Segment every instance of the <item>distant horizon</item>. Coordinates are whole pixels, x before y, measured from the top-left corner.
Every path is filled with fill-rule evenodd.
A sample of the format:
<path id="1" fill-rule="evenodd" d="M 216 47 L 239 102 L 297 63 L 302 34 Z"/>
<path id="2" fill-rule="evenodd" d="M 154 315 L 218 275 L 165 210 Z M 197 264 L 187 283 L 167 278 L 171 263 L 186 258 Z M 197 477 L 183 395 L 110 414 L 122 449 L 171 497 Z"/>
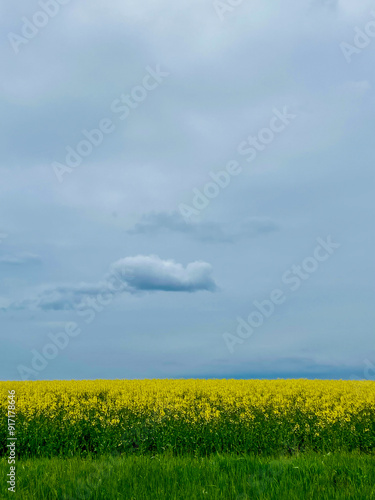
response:
<path id="1" fill-rule="evenodd" d="M 110 381 L 121 380 L 180 380 L 240 380 L 306 380 L 346 381 L 350 382 L 355 381 L 365 382 L 374 380 L 370 378 L 354 378 L 336 378 L 320 377 L 298 376 L 287 376 L 253 377 L 240 377 L 242 376 L 220 377 L 213 376 L 207 377 L 197 377 L 182 376 L 178 377 L 148 377 L 142 378 L 138 377 L 134 378 L 93 378 L 71 379 L 67 378 L 63 379 L 45 379 L 21 380 L 1 379 L 0 382 L 42 382 L 65 381 L 85 381 L 106 380 Z"/>

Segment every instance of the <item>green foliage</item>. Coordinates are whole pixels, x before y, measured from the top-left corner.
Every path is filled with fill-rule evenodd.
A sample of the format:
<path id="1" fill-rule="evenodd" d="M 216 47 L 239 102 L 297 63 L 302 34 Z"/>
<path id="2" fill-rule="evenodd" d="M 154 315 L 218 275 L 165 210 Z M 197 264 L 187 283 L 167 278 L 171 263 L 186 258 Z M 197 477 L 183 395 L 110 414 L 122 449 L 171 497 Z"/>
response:
<path id="1" fill-rule="evenodd" d="M 368 500 L 375 499 L 375 459 L 374 455 L 339 454 L 325 455 L 308 453 L 290 457 L 264 457 L 244 455 L 213 455 L 209 457 L 177 456 L 165 453 L 163 455 L 145 456 L 125 456 L 121 457 L 103 456 L 97 459 L 90 457 L 83 459 L 76 457 L 69 459 L 28 459 L 19 461 L 17 467 L 17 484 L 15 498 L 30 500 L 198 500 L 303 500 Z M 3 458 L 0 463 L 0 475 L 5 478 L 9 467 Z M 5 481 L 3 481 L 1 498 L 11 498 L 5 491 Z"/>

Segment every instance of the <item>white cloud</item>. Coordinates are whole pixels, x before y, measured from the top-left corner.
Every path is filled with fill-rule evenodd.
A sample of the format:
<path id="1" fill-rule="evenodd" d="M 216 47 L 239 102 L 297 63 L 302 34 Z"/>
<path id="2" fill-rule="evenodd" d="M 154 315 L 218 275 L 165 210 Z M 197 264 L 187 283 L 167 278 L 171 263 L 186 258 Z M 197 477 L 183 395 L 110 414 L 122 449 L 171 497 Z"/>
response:
<path id="1" fill-rule="evenodd" d="M 157 255 L 144 256 L 140 255 L 135 257 L 129 257 L 119 260 L 111 266 L 112 272 L 121 275 L 131 290 L 137 291 L 142 290 L 182 291 L 189 292 L 194 292 L 200 290 L 206 290 L 211 291 L 215 290 L 216 286 L 212 277 L 212 268 L 210 264 L 200 261 L 189 263 L 186 267 L 172 260 L 162 260 Z"/>
<path id="2" fill-rule="evenodd" d="M 146 256 L 140 255 L 133 257 L 127 257 L 114 262 L 110 268 L 110 272 L 103 281 L 95 283 L 61 284 L 41 287 L 34 297 L 19 301 L 10 304 L 3 302 L 0 308 L 4 310 L 10 309 L 19 310 L 28 309 L 32 310 L 39 309 L 47 311 L 69 310 L 74 309 L 84 302 L 88 297 L 97 297 L 120 292 L 135 293 L 143 291 L 156 292 L 154 291 L 179 292 L 215 291 L 216 285 L 212 276 L 212 268 L 210 264 L 200 261 L 189 263 L 186 267 L 172 260 L 163 260 L 155 255 Z"/>

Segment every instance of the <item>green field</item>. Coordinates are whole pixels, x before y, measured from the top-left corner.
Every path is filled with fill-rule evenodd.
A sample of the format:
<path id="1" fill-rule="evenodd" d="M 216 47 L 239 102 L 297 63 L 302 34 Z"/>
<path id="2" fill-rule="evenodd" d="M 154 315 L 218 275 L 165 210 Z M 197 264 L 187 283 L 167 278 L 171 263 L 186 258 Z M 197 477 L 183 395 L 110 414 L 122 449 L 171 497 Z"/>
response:
<path id="1" fill-rule="evenodd" d="M 263 499 L 356 499 L 375 499 L 375 382 L 287 380 L 268 381 L 250 380 L 158 380 L 103 381 L 0 382 L 2 410 L 16 413 L 14 421 L 4 418 L 0 423 L 0 438 L 1 498 L 18 498 L 24 500 L 95 500 L 127 499 L 131 500 L 208 499 L 238 500 Z M 7 492 L 7 482 L 10 465 L 6 459 L 16 452 L 16 493 Z M 10 392 L 15 403 L 8 405 Z M 14 434 L 15 444 L 9 445 Z"/>
<path id="2" fill-rule="evenodd" d="M 350 451 L 373 452 L 375 448 L 375 382 L 291 380 L 157 380 L 0 382 L 0 407 L 6 415 L 8 391 L 14 390 L 15 433 L 17 437 L 16 451 L 19 458 L 65 457 L 93 455 L 162 453 L 171 449 L 176 455 L 197 454 L 205 456 L 215 453 L 262 454 L 266 455 L 313 451 L 322 453 Z M 5 456 L 8 433 L 12 431 L 4 417 L 0 422 L 0 456 Z"/>
<path id="3" fill-rule="evenodd" d="M 206 499 L 240 500 L 261 499 L 311 500 L 340 499 L 370 500 L 375 498 L 375 457 L 369 454 L 303 454 L 290 457 L 266 457 L 226 455 L 215 455 L 210 457 L 176 456 L 169 455 L 108 457 L 103 456 L 98 459 L 60 458 L 19 460 L 17 467 L 17 494 L 8 494 L 3 490 L 3 498 L 19 498 L 25 500 L 90 500 L 102 500 L 121 499 L 138 500 L 179 499 L 183 500 Z M 3 458 L 1 464 L 1 477 L 5 477 L 8 466 Z"/>

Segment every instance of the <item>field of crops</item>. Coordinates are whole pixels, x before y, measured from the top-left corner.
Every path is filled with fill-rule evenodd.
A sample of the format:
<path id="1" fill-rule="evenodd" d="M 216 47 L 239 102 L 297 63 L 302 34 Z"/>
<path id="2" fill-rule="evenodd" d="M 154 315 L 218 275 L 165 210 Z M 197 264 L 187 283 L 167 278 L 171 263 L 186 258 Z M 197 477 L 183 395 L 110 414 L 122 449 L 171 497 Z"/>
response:
<path id="1" fill-rule="evenodd" d="M 67 456 L 65 457 L 105 454 L 111 455 L 171 452 L 178 454 L 189 453 L 197 455 L 207 455 L 214 452 L 225 453 L 292 453 L 296 451 L 373 451 L 375 447 L 375 382 L 288 380 L 139 380 L 135 381 L 121 380 L 111 381 L 99 381 L 0 382 L 2 418 L 0 424 L 1 455 L 5 455 L 7 431 L 6 413 L 8 390 L 15 390 L 17 453 L 19 457 Z"/>

